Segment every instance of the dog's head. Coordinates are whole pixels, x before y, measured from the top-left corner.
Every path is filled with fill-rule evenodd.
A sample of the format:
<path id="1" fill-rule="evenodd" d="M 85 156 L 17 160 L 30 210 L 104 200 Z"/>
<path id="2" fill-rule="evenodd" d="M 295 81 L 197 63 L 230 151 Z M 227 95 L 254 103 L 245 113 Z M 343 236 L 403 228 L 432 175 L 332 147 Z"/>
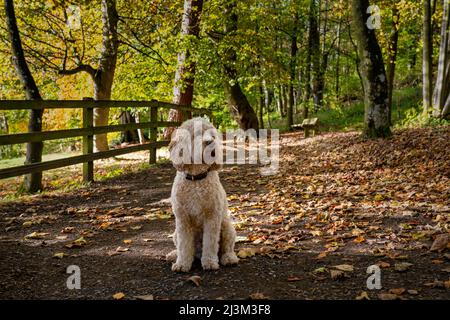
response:
<path id="1" fill-rule="evenodd" d="M 191 175 L 198 175 L 210 171 L 219 170 L 222 166 L 223 159 L 222 142 L 216 128 L 207 120 L 199 117 L 186 121 L 172 134 L 172 138 L 169 147 L 171 161 L 176 169 L 187 173 Z"/>

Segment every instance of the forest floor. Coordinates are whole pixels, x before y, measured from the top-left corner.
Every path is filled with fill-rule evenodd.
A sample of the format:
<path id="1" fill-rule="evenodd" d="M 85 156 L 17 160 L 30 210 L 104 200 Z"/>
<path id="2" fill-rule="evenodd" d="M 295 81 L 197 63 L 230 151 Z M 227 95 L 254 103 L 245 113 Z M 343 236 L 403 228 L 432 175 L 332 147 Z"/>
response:
<path id="1" fill-rule="evenodd" d="M 363 141 L 357 133 L 329 133 L 305 140 L 301 132 L 282 135 L 280 171 L 276 176 L 263 177 L 256 166 L 228 166 L 221 174 L 238 234 L 236 250 L 242 258 L 238 266 L 222 268 L 213 272 L 202 271 L 198 261 L 189 274 L 173 273 L 163 256 L 174 248 L 170 235 L 175 227 L 168 199 L 175 170 L 167 163 L 143 170 L 139 170 L 63 192 L 53 192 L 3 201 L 0 206 L 0 299 L 111 299 L 115 298 L 130 299 L 240 299 L 256 298 L 289 299 L 450 299 L 450 246 L 448 242 L 450 223 L 450 132 L 449 126 L 430 129 L 408 129 L 396 131 L 391 139 Z M 68 265 L 78 265 L 81 271 L 81 290 L 69 290 L 66 286 Z M 382 290 L 368 290 L 366 282 L 368 277 L 367 268 L 373 265 L 380 266 Z M 430 250 L 434 240 L 448 237 L 444 242 L 434 244 L 435 251 Z M 134 162 L 136 168 L 144 160 L 136 158 Z"/>

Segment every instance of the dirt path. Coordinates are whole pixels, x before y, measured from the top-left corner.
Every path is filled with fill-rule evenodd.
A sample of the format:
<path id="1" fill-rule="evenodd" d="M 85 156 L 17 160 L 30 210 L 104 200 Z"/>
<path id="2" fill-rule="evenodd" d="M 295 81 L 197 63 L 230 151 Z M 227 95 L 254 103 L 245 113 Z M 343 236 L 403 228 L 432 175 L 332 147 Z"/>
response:
<path id="1" fill-rule="evenodd" d="M 274 299 L 354 299 L 364 291 L 370 298 L 450 299 L 450 258 L 448 249 L 438 252 L 429 252 L 430 247 L 436 235 L 448 233 L 450 220 L 450 202 L 449 127 L 436 129 L 398 131 L 393 139 L 364 142 L 354 133 L 328 134 L 305 140 L 297 133 L 283 136 L 280 173 L 272 177 L 260 177 L 258 168 L 249 166 L 227 167 L 221 175 L 227 193 L 239 236 L 237 248 L 245 257 L 237 267 L 223 268 L 215 272 L 203 272 L 197 262 L 190 274 L 174 274 L 163 256 L 174 248 L 169 236 L 175 227 L 168 201 L 174 170 L 168 163 L 139 173 L 127 174 L 68 193 L 36 196 L 21 202 L 17 201 L 0 204 L 0 299 L 111 299 L 113 294 L 123 291 L 126 300 L 141 295 L 153 295 L 155 299 L 246 299 L 255 292 Z M 382 290 L 367 290 L 367 268 L 375 263 L 381 267 Z M 66 286 L 66 267 L 77 264 L 81 271 L 81 290 L 68 290 Z M 197 274 L 203 279 L 198 287 L 185 279 Z"/>

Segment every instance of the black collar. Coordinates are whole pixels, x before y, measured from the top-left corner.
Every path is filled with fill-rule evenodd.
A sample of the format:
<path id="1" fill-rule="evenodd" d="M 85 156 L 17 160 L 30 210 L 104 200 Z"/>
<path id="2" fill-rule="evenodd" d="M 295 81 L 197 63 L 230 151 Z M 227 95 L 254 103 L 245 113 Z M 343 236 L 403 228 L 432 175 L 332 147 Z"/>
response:
<path id="1" fill-rule="evenodd" d="M 206 178 L 209 172 L 210 171 L 206 171 L 206 172 L 196 175 L 191 175 L 187 173 L 186 174 L 185 178 L 190 181 L 197 181 L 202 180 Z"/>

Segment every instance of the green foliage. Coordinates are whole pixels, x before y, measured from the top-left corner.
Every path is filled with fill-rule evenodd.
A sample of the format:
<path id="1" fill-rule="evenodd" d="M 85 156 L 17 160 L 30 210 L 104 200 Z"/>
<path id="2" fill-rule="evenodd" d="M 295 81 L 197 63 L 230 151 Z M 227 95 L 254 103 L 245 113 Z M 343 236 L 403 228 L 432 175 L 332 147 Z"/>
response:
<path id="1" fill-rule="evenodd" d="M 400 123 L 400 127 L 433 127 L 445 125 L 450 125 L 450 120 L 438 118 L 433 117 L 431 112 L 429 113 L 425 113 L 416 107 L 411 108 L 406 110 L 404 119 Z"/>
<path id="2" fill-rule="evenodd" d="M 223 68 L 230 47 L 236 52 L 236 68 L 241 86 L 253 108 L 257 109 L 260 97 L 259 87 L 263 87 L 271 96 L 270 110 L 263 109 L 265 125 L 288 131 L 285 118 L 287 99 L 286 94 L 290 81 L 290 65 L 295 62 L 297 75 L 293 82 L 297 97 L 295 124 L 302 121 L 301 109 L 307 105 L 314 117 L 313 102 L 304 100 L 306 88 L 305 73 L 311 66 L 307 64 L 308 34 L 310 0 L 259 0 L 237 1 L 238 29 L 233 33 L 223 34 L 227 21 L 224 10 L 230 0 L 204 0 L 200 37 L 179 37 L 184 1 L 162 0 L 117 0 L 117 8 L 120 16 L 119 31 L 120 46 L 112 96 L 115 100 L 172 100 L 177 54 L 189 49 L 188 61 L 196 62 L 193 106 L 213 110 L 215 124 L 221 129 L 236 127 L 225 98 L 223 88 L 225 79 Z M 59 70 L 73 68 L 79 63 L 98 65 L 101 48 L 101 1 L 76 0 L 71 2 L 51 0 L 47 1 L 15 0 L 18 24 L 31 70 L 45 99 L 80 99 L 93 96 L 92 79 L 85 73 L 68 76 L 59 75 Z M 320 1 L 321 54 L 330 53 L 325 74 L 324 106 L 316 112 L 325 130 L 359 130 L 363 128 L 364 107 L 361 101 L 363 93 L 357 70 L 357 61 L 348 0 Z M 419 84 L 421 80 L 421 1 L 394 1 L 381 0 L 379 4 L 382 11 L 382 28 L 376 32 L 386 61 L 393 24 L 392 9 L 395 4 L 400 10 L 400 20 L 395 22 L 400 34 L 395 87 L 399 89 L 394 94 L 393 122 L 397 127 L 418 123 L 434 123 L 439 120 L 421 119 Z M 0 7 L 0 99 L 24 99 L 24 94 L 11 61 L 9 43 L 5 28 L 3 3 Z M 81 113 L 50 110 L 43 115 L 45 131 L 81 127 Z M 9 133 L 26 132 L 28 111 L 8 111 Z M 45 142 L 45 152 L 50 153 L 67 151 L 77 140 Z M 24 155 L 24 146 L 2 147 L 0 151 L 2 159 Z M 80 8 L 80 19 L 72 23 L 68 14 L 69 5 Z M 291 58 L 291 41 L 296 28 L 298 49 L 297 57 Z M 438 29 L 442 13 L 442 7 L 438 1 L 434 21 Z M 117 123 L 121 110 L 115 109 L 111 111 L 110 123 Z M 142 122 L 147 119 L 148 110 L 142 110 Z M 339 44 L 336 37 L 339 26 L 341 31 Z M 439 34 L 435 33 L 434 43 L 438 44 Z M 158 115 L 163 119 L 168 115 L 166 111 Z M 295 15 L 299 16 L 298 23 L 294 25 Z M 284 111 L 278 106 L 284 102 Z M 435 56 L 439 48 L 435 45 Z"/>

